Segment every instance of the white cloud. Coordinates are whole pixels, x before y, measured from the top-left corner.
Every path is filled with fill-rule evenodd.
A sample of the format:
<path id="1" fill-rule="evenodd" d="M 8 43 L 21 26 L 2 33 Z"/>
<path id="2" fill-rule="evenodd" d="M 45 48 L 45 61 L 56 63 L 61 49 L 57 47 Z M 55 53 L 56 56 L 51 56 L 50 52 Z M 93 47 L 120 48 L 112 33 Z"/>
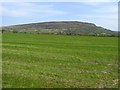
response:
<path id="1" fill-rule="evenodd" d="M 93 2 L 118 2 L 120 0 L 1 0 L 0 2 L 84 2 L 88 3 Z"/>
<path id="2" fill-rule="evenodd" d="M 112 15 L 116 14 L 117 16 L 118 12 L 118 8 L 117 5 L 107 5 L 109 6 L 105 5 L 107 6 L 99 6 L 97 9 L 95 8 L 91 11 L 96 13 L 103 14 L 112 14 Z"/>
<path id="3" fill-rule="evenodd" d="M 27 12 L 20 10 L 12 10 L 8 8 L 3 8 L 2 6 L 2 15 L 5 16 L 10 16 L 14 17 L 18 16 L 16 17 L 23 16 L 27 15 Z"/>
<path id="4" fill-rule="evenodd" d="M 25 17 L 34 16 L 32 15 L 37 16 L 39 15 L 40 16 L 46 16 L 50 15 L 48 16 L 53 15 L 66 14 L 66 12 L 61 11 L 57 10 L 56 11 L 52 5 L 38 5 L 31 3 L 26 2 L 25 4 L 25 2 L 17 3 L 19 2 L 15 2 L 13 3 L 9 4 L 11 3 L 5 3 L 9 5 L 8 6 L 6 5 L 2 5 L 2 12 L 1 12 L 3 16 L 7 16 L 18 17 Z"/>

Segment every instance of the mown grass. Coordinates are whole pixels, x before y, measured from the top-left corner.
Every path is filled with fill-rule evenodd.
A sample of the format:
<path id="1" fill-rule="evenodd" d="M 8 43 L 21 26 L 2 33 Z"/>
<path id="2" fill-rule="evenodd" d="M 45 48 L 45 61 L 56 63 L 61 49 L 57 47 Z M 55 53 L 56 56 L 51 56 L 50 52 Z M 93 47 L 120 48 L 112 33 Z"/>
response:
<path id="1" fill-rule="evenodd" d="M 76 36 L 54 35 L 50 35 L 28 34 L 20 34 L 4 33 L 3 36 L 3 46 L 2 50 L 3 64 L 3 88 L 66 88 L 75 88 L 73 87 L 80 88 L 117 88 L 118 86 L 118 64 L 117 66 L 118 58 L 118 41 L 116 37 L 98 37 Z"/>

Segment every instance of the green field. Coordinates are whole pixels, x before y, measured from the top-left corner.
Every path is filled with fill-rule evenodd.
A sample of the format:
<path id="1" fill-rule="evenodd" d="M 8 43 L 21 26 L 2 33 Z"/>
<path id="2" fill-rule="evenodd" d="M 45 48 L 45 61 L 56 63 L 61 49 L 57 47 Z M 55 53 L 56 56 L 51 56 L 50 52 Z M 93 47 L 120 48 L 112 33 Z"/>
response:
<path id="1" fill-rule="evenodd" d="M 117 88 L 118 86 L 118 64 L 117 66 L 118 60 L 118 38 L 116 37 L 100 37 L 76 36 L 56 35 L 24 34 L 20 34 L 4 33 L 3 36 L 3 46 L 2 50 L 3 66 L 3 88 L 66 88 L 64 87 L 69 88 L 67 87 L 74 88 L 90 88 L 88 87 L 95 88 Z"/>

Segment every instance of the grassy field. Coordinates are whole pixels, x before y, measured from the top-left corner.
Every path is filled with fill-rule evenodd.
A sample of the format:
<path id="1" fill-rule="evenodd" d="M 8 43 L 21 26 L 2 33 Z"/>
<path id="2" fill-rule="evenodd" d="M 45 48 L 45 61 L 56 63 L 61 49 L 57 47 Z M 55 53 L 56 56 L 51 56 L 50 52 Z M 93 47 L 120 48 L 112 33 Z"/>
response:
<path id="1" fill-rule="evenodd" d="M 69 88 L 68 87 L 72 88 L 76 87 L 77 88 L 90 88 L 88 87 L 97 88 L 117 88 L 118 84 L 118 64 L 117 66 L 118 60 L 118 42 L 117 37 L 98 37 L 76 36 L 54 35 L 49 35 L 27 34 L 20 34 L 4 33 L 3 36 L 3 49 L 2 47 L 3 55 L 3 88 L 66 88 L 64 87 Z"/>

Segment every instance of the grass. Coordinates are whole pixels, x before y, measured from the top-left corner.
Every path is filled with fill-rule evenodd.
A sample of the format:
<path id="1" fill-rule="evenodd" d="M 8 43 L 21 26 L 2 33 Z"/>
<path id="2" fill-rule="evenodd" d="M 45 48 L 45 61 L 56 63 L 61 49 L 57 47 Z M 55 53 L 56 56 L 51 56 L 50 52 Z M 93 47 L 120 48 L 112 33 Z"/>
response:
<path id="1" fill-rule="evenodd" d="M 3 36 L 3 46 L 2 50 L 3 64 L 3 88 L 90 88 L 88 87 L 95 88 L 117 88 L 118 86 L 118 64 L 117 66 L 118 58 L 118 38 L 114 37 L 98 37 L 76 36 L 54 35 L 49 35 L 27 34 L 20 34 L 4 33 Z"/>

